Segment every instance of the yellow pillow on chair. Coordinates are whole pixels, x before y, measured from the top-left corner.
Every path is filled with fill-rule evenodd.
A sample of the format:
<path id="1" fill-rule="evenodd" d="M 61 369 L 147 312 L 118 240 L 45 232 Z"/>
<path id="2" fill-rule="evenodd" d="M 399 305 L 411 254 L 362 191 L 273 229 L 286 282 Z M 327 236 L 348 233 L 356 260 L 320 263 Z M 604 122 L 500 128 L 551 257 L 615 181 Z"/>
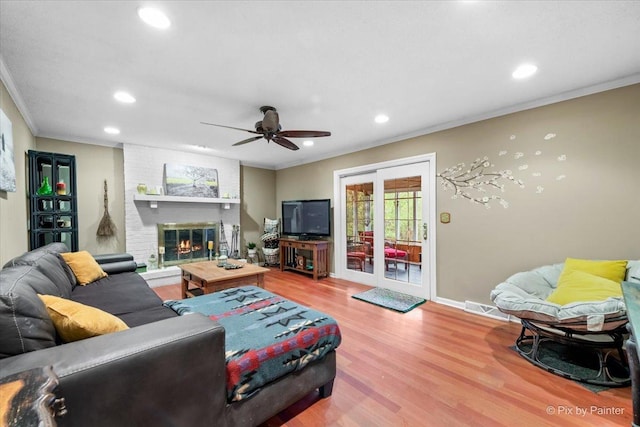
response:
<path id="1" fill-rule="evenodd" d="M 565 261 L 564 270 L 576 270 L 594 275 L 617 282 L 620 282 L 625 279 L 626 270 L 627 264 L 627 260 L 590 260 L 567 258 Z"/>
<path id="2" fill-rule="evenodd" d="M 581 271 L 569 269 L 565 267 L 558 281 L 557 287 L 546 300 L 561 305 L 565 305 L 574 302 L 603 301 L 610 297 L 622 297 L 622 292 L 620 282 L 601 277 L 597 275 Z"/>
<path id="3" fill-rule="evenodd" d="M 64 342 L 71 342 L 91 337 L 124 330 L 129 328 L 122 320 L 111 314 L 103 311 L 94 307 L 87 306 L 73 301 L 54 296 L 37 294 L 43 302 L 58 334 Z"/>

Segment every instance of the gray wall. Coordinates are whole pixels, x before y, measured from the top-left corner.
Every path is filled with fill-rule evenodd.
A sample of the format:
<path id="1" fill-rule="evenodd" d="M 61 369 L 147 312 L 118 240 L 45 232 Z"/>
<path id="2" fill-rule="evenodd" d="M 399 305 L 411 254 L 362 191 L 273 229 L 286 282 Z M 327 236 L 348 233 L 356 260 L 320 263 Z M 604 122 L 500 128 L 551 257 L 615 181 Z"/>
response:
<path id="1" fill-rule="evenodd" d="M 242 245 L 245 246 L 247 242 L 255 242 L 259 247 L 263 247 L 260 237 L 263 233 L 263 224 L 264 218 L 277 218 L 279 215 L 279 207 L 276 206 L 276 171 L 245 166 L 241 166 L 241 188 L 242 200 L 240 221 L 241 225 Z"/>

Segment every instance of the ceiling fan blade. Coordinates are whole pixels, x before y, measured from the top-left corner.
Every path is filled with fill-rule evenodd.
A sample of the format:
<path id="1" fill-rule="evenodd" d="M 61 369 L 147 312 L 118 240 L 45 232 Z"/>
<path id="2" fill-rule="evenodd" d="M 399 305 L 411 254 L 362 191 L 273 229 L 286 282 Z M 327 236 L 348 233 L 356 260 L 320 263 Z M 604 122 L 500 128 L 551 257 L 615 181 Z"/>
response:
<path id="1" fill-rule="evenodd" d="M 320 137 L 331 136 L 331 132 L 325 131 L 300 130 L 287 130 L 285 131 L 278 132 L 278 135 L 285 137 L 298 138 L 302 138 L 309 137 L 307 138 Z"/>
<path id="2" fill-rule="evenodd" d="M 233 144 L 233 146 L 243 145 L 244 144 L 255 141 L 259 139 L 263 138 L 263 136 L 255 136 L 257 137 L 252 137 L 238 142 Z"/>
<path id="3" fill-rule="evenodd" d="M 202 124 L 214 126 L 219 127 L 227 128 L 237 130 L 244 131 L 256 134 L 261 134 L 261 132 L 258 132 L 254 130 L 252 130 L 240 128 L 228 126 L 216 124 L 204 122 L 199 122 Z"/>
<path id="4" fill-rule="evenodd" d="M 291 150 L 297 150 L 300 148 L 292 142 L 280 136 L 275 135 L 272 139 L 274 142 L 282 146 Z"/>

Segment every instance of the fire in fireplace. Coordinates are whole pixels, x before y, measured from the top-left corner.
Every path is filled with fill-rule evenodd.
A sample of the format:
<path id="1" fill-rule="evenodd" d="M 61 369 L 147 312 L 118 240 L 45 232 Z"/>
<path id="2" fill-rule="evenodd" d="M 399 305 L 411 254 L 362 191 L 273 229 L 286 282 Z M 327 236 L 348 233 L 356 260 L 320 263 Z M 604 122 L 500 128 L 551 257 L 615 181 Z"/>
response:
<path id="1" fill-rule="evenodd" d="M 209 249 L 214 254 L 218 246 L 217 233 L 218 224 L 213 222 L 203 222 L 201 223 L 171 223 L 157 224 L 158 230 L 158 247 L 164 247 L 164 265 L 169 266 L 192 262 L 203 261 L 209 259 Z"/>
<path id="2" fill-rule="evenodd" d="M 193 246 L 192 247 L 191 241 L 187 239 L 188 240 L 181 240 L 177 247 L 177 253 L 180 255 L 184 255 L 188 254 L 192 252 L 198 252 L 202 250 L 202 245 L 197 244 L 193 244 Z"/>

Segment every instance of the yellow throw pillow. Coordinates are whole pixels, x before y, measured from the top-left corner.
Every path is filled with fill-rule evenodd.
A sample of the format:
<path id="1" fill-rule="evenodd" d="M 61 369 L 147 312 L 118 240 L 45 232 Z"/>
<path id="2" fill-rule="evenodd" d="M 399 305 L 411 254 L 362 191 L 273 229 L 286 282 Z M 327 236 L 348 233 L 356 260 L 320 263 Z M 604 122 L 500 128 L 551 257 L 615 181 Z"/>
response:
<path id="1" fill-rule="evenodd" d="M 108 313 L 96 308 L 88 306 L 66 299 L 54 296 L 37 294 L 45 305 L 57 332 L 64 342 L 71 342 L 91 337 L 124 330 L 128 329 L 128 326 L 120 319 Z"/>
<path id="2" fill-rule="evenodd" d="M 107 276 L 107 275 L 89 252 L 85 251 L 81 251 L 77 252 L 69 252 L 60 254 L 72 270 L 77 279 L 79 284 L 83 286 L 94 281 Z"/>
<path id="3" fill-rule="evenodd" d="M 600 261 L 596 260 L 588 260 L 567 258 L 565 262 L 564 269 L 568 269 L 581 271 L 587 273 L 618 282 L 621 282 L 625 278 L 627 262 L 626 260 L 604 260 Z"/>
<path id="4" fill-rule="evenodd" d="M 574 302 L 603 301 L 610 297 L 622 297 L 621 283 L 581 271 L 564 268 L 559 279 L 557 287 L 552 294 L 547 297 L 547 301 L 561 305 L 565 305 Z"/>

